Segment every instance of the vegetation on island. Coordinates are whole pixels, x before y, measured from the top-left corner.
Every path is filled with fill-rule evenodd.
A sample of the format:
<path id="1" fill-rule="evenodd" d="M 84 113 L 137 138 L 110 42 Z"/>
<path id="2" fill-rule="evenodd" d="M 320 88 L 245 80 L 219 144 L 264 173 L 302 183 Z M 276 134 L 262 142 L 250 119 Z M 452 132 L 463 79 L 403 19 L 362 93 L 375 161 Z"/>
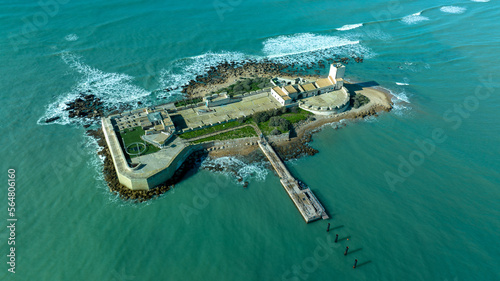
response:
<path id="1" fill-rule="evenodd" d="M 256 124 L 264 135 L 276 135 L 289 132 L 293 124 L 310 118 L 313 114 L 309 112 L 296 107 L 289 109 L 283 107 L 281 108 L 262 112 L 258 112 L 248 117 L 242 117 L 237 120 L 201 129 L 179 134 L 179 137 L 185 139 L 191 139 L 237 127 L 247 124 Z M 253 131 L 253 128 L 245 127 L 234 131 L 227 132 L 201 140 L 194 141 L 193 143 L 197 143 L 210 140 L 232 139 L 251 136 L 247 134 L 240 134 L 238 133 Z"/>
<path id="2" fill-rule="evenodd" d="M 281 107 L 283 108 L 270 110 L 268 111 L 255 113 L 252 117 L 253 121 L 255 121 L 260 129 L 264 135 L 276 135 L 288 132 L 292 124 L 302 121 L 307 120 L 309 116 L 314 115 L 307 111 L 301 109 L 297 107 L 292 107 L 289 111 L 286 107 Z"/>
<path id="3" fill-rule="evenodd" d="M 160 150 L 159 148 L 142 140 L 141 136 L 145 135 L 145 131 L 139 126 L 127 129 L 118 133 L 118 138 L 123 146 L 123 151 L 125 152 L 127 151 L 127 147 L 134 143 L 140 143 L 144 144 L 146 148 L 144 152 L 140 154 L 141 155 L 145 155 L 149 154 L 154 153 Z M 135 153 L 136 147 L 130 147 L 129 150 L 130 152 Z M 125 153 L 127 157 L 133 158 L 140 155 L 129 155 Z M 141 145 L 139 148 L 143 148 Z"/>
<path id="4" fill-rule="evenodd" d="M 369 103 L 371 101 L 366 96 L 357 93 L 351 100 L 351 106 L 354 108 L 358 108 L 364 105 Z"/>
<path id="5" fill-rule="evenodd" d="M 200 143 L 208 141 L 216 141 L 234 139 L 249 137 L 256 137 L 257 135 L 254 129 L 255 128 L 249 127 L 251 126 L 248 126 L 234 130 L 226 132 L 213 136 L 197 140 L 192 142 L 194 144 Z"/>
<path id="6" fill-rule="evenodd" d="M 177 107 L 181 107 L 193 104 L 196 104 L 203 101 L 203 99 L 198 97 L 199 98 L 185 99 L 181 100 L 174 103 L 175 106 Z"/>
<path id="7" fill-rule="evenodd" d="M 240 95 L 272 86 L 271 82 L 270 82 L 269 78 L 261 77 L 255 78 L 245 78 L 225 88 L 220 89 L 217 93 L 226 92 L 231 97 Z"/>

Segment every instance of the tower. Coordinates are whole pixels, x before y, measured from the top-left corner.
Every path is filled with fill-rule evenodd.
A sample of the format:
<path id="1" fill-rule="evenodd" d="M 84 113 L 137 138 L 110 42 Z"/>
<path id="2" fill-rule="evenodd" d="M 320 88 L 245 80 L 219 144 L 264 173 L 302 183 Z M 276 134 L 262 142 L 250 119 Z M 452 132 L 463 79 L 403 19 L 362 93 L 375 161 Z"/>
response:
<path id="1" fill-rule="evenodd" d="M 346 67 L 343 65 L 339 63 L 335 63 L 337 64 L 331 64 L 329 74 L 333 79 L 344 78 L 345 72 Z"/>

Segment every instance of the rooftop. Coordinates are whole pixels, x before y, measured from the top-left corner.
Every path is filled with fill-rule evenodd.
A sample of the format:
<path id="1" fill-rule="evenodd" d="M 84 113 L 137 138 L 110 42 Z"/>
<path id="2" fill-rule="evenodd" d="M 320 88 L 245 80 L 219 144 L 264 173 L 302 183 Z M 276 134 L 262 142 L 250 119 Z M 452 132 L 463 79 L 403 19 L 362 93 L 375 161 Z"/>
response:
<path id="1" fill-rule="evenodd" d="M 304 90 L 307 91 L 311 91 L 316 89 L 316 87 L 313 83 L 309 83 L 307 84 L 301 85 Z"/>
<path id="2" fill-rule="evenodd" d="M 290 98 L 286 93 L 282 91 L 283 90 L 279 87 L 274 87 L 273 90 L 275 90 L 277 94 L 281 96 L 284 100 L 289 100 Z"/>
<path id="3" fill-rule="evenodd" d="M 294 86 L 289 85 L 289 86 L 284 87 L 285 90 L 288 94 L 297 93 L 297 91 Z"/>
<path id="4" fill-rule="evenodd" d="M 151 113 L 147 115 L 148 118 L 151 123 L 153 123 L 157 121 L 159 121 L 163 119 L 160 112 L 153 112 L 155 113 Z"/>
<path id="5" fill-rule="evenodd" d="M 321 88 L 331 86 L 333 85 L 332 81 L 328 78 L 322 78 L 324 79 L 320 79 L 316 81 L 317 86 Z"/>

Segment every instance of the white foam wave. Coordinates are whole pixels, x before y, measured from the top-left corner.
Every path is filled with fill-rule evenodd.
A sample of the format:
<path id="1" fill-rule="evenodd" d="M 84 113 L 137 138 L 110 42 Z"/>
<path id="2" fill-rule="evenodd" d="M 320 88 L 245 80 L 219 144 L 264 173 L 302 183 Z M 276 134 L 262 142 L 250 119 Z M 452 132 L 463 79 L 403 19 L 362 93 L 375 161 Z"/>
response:
<path id="1" fill-rule="evenodd" d="M 79 39 L 79 37 L 75 34 L 69 34 L 65 36 L 65 40 L 70 41 L 75 41 Z"/>
<path id="2" fill-rule="evenodd" d="M 409 83 L 401 82 L 396 82 L 396 84 L 401 86 L 405 86 L 409 85 Z"/>
<path id="3" fill-rule="evenodd" d="M 422 12 L 419 12 L 414 14 L 406 16 L 407 17 L 402 18 L 402 22 L 409 25 L 415 24 L 422 21 L 426 21 L 430 19 L 429 18 L 421 15 Z"/>
<path id="4" fill-rule="evenodd" d="M 169 88 L 175 89 L 169 93 L 169 95 L 176 94 L 181 95 L 181 87 L 197 76 L 205 73 L 210 67 L 215 66 L 223 62 L 242 61 L 251 57 L 238 52 L 223 52 L 217 53 L 209 52 L 202 55 L 190 57 L 175 61 L 169 66 L 161 71 L 160 78 L 160 87 L 164 89 Z"/>
<path id="5" fill-rule="evenodd" d="M 219 166 L 225 171 L 231 170 L 237 172 L 235 173 L 245 181 L 251 178 L 256 180 L 263 181 L 268 174 L 268 170 L 264 167 L 263 163 L 254 163 L 248 164 L 236 158 L 232 157 L 222 157 L 213 159 L 211 158 L 206 158 L 201 165 L 201 168 L 208 168 L 212 167 Z"/>
<path id="6" fill-rule="evenodd" d="M 100 146 L 95 138 L 86 134 L 84 136 L 83 148 L 86 153 L 90 156 L 90 161 L 89 159 L 88 165 L 95 170 L 95 179 L 104 182 L 104 176 L 102 172 L 104 161 L 104 156 L 97 154 L 105 148 Z"/>
<path id="7" fill-rule="evenodd" d="M 359 41 L 352 41 L 348 39 L 335 36 L 331 36 L 317 35 L 309 33 L 305 33 L 288 36 L 280 36 L 273 38 L 267 39 L 264 43 L 263 51 L 266 56 L 270 58 L 280 57 L 300 54 L 307 53 L 339 47 L 359 44 Z"/>
<path id="8" fill-rule="evenodd" d="M 262 50 L 266 57 L 276 62 L 287 63 L 301 63 L 305 64 L 332 57 L 336 55 L 349 56 L 353 55 L 362 56 L 366 58 L 370 58 L 374 55 L 372 51 L 361 44 L 359 40 L 354 40 L 350 38 L 346 37 L 319 35 L 308 33 L 274 37 L 266 40 L 263 44 L 264 45 Z"/>
<path id="9" fill-rule="evenodd" d="M 467 8 L 455 6 L 444 6 L 440 8 L 440 12 L 441 11 L 445 13 L 457 14 L 461 14 L 465 12 Z"/>
<path id="10" fill-rule="evenodd" d="M 137 101 L 144 97 L 149 96 L 149 92 L 137 86 L 132 84 L 133 77 L 125 74 L 113 73 L 107 73 L 83 63 L 79 57 L 69 53 L 63 53 L 61 56 L 64 62 L 72 69 L 79 73 L 81 76 L 75 86 L 68 92 L 61 95 L 52 103 L 47 106 L 46 113 L 38 121 L 39 125 L 45 124 L 44 120 L 55 117 L 60 117 L 60 119 L 53 122 L 53 123 L 65 125 L 71 123 L 71 121 L 66 110 L 66 103 L 73 101 L 82 93 L 93 94 L 102 100 L 109 109 L 117 109 L 124 105 L 128 105 L 133 107 L 137 106 Z M 75 120 L 74 122 L 80 122 Z"/>
<path id="11" fill-rule="evenodd" d="M 364 25 L 361 23 L 359 24 L 348 24 L 336 29 L 336 30 L 341 31 L 345 31 L 355 29 Z"/>
<path id="12" fill-rule="evenodd" d="M 389 91 L 392 97 L 391 102 L 392 100 L 393 106 L 392 112 L 398 116 L 402 116 L 406 114 L 410 109 L 410 100 L 409 95 L 405 90 L 397 92 L 393 91 L 389 89 L 385 89 Z"/>
<path id="13" fill-rule="evenodd" d="M 330 58 L 335 55 L 341 55 L 348 56 L 353 55 L 363 56 L 368 59 L 373 56 L 371 50 L 361 45 L 359 41 L 345 37 L 318 35 L 308 33 L 285 36 L 280 36 L 268 39 L 263 42 L 263 47 L 262 51 L 265 55 L 260 57 L 247 55 L 239 52 L 223 52 L 217 53 L 211 52 L 201 55 L 182 59 L 174 62 L 161 71 L 160 78 L 160 87 L 163 89 L 175 89 L 166 93 L 158 93 L 159 97 L 168 97 L 174 95 L 182 95 L 180 91 L 182 86 L 186 84 L 197 76 L 203 74 L 211 67 L 224 62 L 242 62 L 249 59 L 260 60 L 269 59 L 275 62 L 288 63 L 305 63 L 316 62 L 321 59 Z"/>
<path id="14" fill-rule="evenodd" d="M 489 0 L 470 0 L 473 2 L 480 2 L 483 3 L 491 1 Z"/>

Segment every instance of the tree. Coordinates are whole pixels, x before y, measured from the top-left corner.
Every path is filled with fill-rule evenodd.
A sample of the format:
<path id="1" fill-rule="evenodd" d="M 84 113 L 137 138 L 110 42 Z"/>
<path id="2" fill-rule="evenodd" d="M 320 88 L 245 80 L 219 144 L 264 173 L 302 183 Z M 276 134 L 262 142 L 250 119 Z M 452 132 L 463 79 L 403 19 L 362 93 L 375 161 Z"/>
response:
<path id="1" fill-rule="evenodd" d="M 275 116 L 273 117 L 271 117 L 269 122 L 269 126 L 275 127 L 279 126 L 280 123 L 280 119 L 282 118 Z"/>
<path id="2" fill-rule="evenodd" d="M 291 122 L 287 120 L 282 118 L 279 121 L 279 129 L 282 131 L 288 131 L 290 128 Z"/>
<path id="3" fill-rule="evenodd" d="M 266 112 L 258 112 L 254 114 L 254 120 L 258 123 L 267 122 L 265 121 L 269 120 L 269 114 Z"/>

